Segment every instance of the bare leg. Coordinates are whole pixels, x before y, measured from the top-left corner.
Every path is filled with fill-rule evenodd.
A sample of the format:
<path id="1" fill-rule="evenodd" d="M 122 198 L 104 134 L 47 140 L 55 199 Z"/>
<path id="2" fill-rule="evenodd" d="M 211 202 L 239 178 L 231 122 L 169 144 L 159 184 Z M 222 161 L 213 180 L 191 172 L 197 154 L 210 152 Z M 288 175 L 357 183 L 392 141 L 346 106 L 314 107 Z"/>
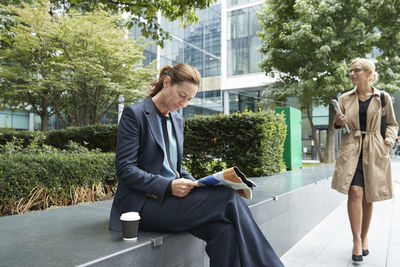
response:
<path id="1" fill-rule="evenodd" d="M 363 214 L 363 189 L 362 187 L 353 185 L 354 186 L 350 186 L 348 200 L 348 212 L 350 223 L 351 228 L 353 236 L 353 255 L 362 255 L 361 236 L 361 230 Z"/>
<path id="2" fill-rule="evenodd" d="M 364 190 L 362 207 L 363 213 L 362 211 L 363 216 L 362 218 L 361 235 L 362 249 L 366 250 L 367 248 L 368 250 L 368 241 L 367 237 L 370 224 L 372 216 L 373 208 L 373 203 L 371 202 L 367 202 L 365 196 L 365 192 Z"/>

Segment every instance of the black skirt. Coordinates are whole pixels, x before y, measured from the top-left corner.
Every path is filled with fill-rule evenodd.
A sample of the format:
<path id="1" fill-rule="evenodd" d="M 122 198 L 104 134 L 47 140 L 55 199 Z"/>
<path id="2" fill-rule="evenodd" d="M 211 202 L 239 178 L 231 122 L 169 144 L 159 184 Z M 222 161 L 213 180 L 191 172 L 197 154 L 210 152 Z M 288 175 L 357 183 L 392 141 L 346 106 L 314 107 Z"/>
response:
<path id="1" fill-rule="evenodd" d="M 351 183 L 351 185 L 355 185 L 363 187 L 365 187 L 363 171 L 363 167 L 362 156 L 363 152 L 361 148 L 361 152 L 358 161 L 357 166 L 353 179 Z"/>

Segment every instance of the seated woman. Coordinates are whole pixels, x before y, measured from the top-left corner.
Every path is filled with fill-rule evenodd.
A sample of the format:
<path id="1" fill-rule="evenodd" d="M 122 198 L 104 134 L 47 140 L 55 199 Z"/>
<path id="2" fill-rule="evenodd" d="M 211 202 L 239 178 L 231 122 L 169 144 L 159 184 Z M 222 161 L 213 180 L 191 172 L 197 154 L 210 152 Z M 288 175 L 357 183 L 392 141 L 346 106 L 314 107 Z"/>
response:
<path id="1" fill-rule="evenodd" d="M 176 111 L 185 107 L 198 91 L 201 77 L 195 68 L 186 64 L 178 64 L 174 66 L 166 66 L 161 69 L 158 80 L 152 83 L 153 89 L 148 97 L 142 102 L 125 107 L 118 128 L 116 155 L 116 168 L 119 181 L 118 188 L 113 203 L 110 219 L 110 230 L 121 231 L 120 214 L 126 212 L 133 211 L 141 213 L 140 229 L 149 231 L 168 232 L 187 231 L 206 242 L 206 251 L 210 259 L 210 266 L 243 266 L 247 267 L 276 266 L 283 266 L 281 262 L 256 224 L 247 205 L 235 191 L 227 187 L 200 187 L 197 181 L 182 167 L 184 120 Z"/>

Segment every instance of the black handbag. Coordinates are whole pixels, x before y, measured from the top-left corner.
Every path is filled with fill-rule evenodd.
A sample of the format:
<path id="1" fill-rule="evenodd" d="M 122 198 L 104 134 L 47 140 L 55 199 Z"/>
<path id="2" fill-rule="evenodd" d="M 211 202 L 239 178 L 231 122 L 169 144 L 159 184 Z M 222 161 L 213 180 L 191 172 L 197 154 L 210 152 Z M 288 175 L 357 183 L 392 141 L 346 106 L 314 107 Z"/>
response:
<path id="1" fill-rule="evenodd" d="M 381 106 L 382 110 L 381 125 L 381 129 L 380 129 L 383 139 L 385 139 L 386 125 L 387 127 L 386 119 L 385 104 L 386 104 L 384 96 L 384 91 L 382 91 L 380 92 Z M 393 148 L 395 148 L 397 146 L 398 140 L 396 137 Z"/>
<path id="2" fill-rule="evenodd" d="M 386 121 L 385 104 L 386 104 L 385 102 L 384 91 L 381 91 L 380 94 L 381 106 L 382 110 L 381 125 L 381 129 L 380 129 L 383 139 L 385 139 L 386 125 Z"/>

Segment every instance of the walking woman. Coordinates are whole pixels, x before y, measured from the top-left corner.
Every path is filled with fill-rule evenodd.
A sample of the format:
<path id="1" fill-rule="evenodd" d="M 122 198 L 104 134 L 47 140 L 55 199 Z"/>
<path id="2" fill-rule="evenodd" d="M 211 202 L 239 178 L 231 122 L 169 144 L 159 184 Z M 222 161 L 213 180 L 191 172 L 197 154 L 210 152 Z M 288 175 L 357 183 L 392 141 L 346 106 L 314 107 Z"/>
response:
<path id="1" fill-rule="evenodd" d="M 283 265 L 258 227 L 246 203 L 235 191 L 227 187 L 199 187 L 198 182 L 182 167 L 184 119 L 176 111 L 185 107 L 198 91 L 200 82 L 200 73 L 193 67 L 186 64 L 178 64 L 174 66 L 166 66 L 160 70 L 159 79 L 153 83 L 153 89 L 144 101 L 124 108 L 118 129 L 116 153 L 116 168 L 119 181 L 111 212 L 109 225 L 111 230 L 121 231 L 120 213 L 132 211 L 139 212 L 141 219 L 139 225 L 140 229 L 151 231 L 169 232 L 188 231 L 193 235 L 207 242 L 205 249 L 210 259 L 210 266 L 243 267 L 279 267 Z"/>
<path id="2" fill-rule="evenodd" d="M 348 194 L 348 214 L 353 237 L 352 261 L 360 262 L 369 254 L 367 237 L 373 210 L 373 202 L 385 200 L 392 198 L 392 183 L 390 159 L 390 153 L 396 139 L 398 128 L 390 96 L 384 92 L 385 105 L 382 110 L 380 96 L 380 91 L 373 87 L 372 83 L 378 79 L 374 63 L 364 58 L 356 58 L 351 62 L 350 77 L 355 89 L 343 94 L 338 101 L 343 114 L 337 113 L 334 123 L 335 128 L 342 128 L 347 123 L 350 129 L 350 134 L 346 133 L 343 137 L 339 151 L 332 183 L 332 188 L 342 193 Z M 387 126 L 384 140 L 380 132 L 382 112 L 386 113 Z"/>

